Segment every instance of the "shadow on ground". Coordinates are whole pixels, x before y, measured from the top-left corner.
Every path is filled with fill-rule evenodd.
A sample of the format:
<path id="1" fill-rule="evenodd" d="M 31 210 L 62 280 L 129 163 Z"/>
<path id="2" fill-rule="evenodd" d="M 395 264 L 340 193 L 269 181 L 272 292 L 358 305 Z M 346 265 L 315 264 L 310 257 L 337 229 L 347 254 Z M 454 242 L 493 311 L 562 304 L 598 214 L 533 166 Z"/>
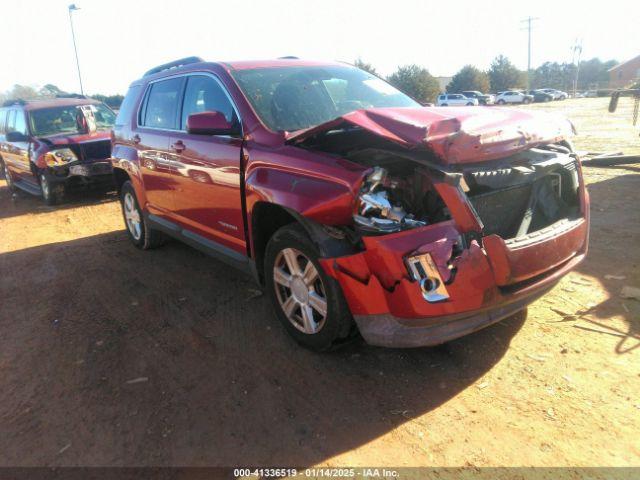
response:
<path id="1" fill-rule="evenodd" d="M 438 407 L 484 375 L 502 356 L 525 320 L 523 313 L 478 333 L 438 348 L 406 350 L 377 349 L 357 342 L 336 353 L 316 354 L 301 349 L 288 337 L 272 315 L 268 302 L 247 278 L 175 241 L 158 250 L 143 253 L 131 246 L 122 231 L 67 242 L 47 245 L 0 255 L 0 290 L 3 300 L 0 346 L 0 449 L 4 465 L 246 465 L 311 465 L 372 441 L 401 424 Z"/>
<path id="2" fill-rule="evenodd" d="M 597 278 L 609 295 L 609 299 L 592 307 L 588 307 L 566 319 L 572 322 L 581 321 L 573 326 L 597 334 L 607 335 L 618 338 L 615 348 L 616 353 L 621 354 L 628 353 L 640 347 L 640 301 L 631 299 L 622 299 L 620 295 L 623 286 L 627 285 L 640 288 L 640 209 L 638 205 L 640 188 L 640 174 L 630 173 L 590 184 L 588 189 L 591 197 L 592 210 L 590 240 L 590 253 L 585 261 L 578 269 L 580 273 Z M 626 330 L 612 325 L 609 319 L 615 316 L 622 317 L 627 325 Z M 633 166 L 621 166 L 614 169 L 636 172 L 640 169 Z M 619 198 L 626 198 L 629 202 L 620 206 Z M 599 255 L 595 252 L 606 252 L 606 255 Z"/>

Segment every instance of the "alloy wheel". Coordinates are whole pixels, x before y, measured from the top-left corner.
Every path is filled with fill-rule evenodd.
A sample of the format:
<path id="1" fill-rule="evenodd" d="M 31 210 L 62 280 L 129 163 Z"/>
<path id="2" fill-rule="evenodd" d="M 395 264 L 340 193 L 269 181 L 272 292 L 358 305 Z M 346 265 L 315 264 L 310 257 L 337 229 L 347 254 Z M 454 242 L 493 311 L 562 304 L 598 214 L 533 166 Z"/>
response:
<path id="1" fill-rule="evenodd" d="M 293 248 L 285 248 L 279 252 L 274 263 L 273 276 L 277 299 L 283 312 L 291 324 L 300 331 L 306 334 L 314 334 L 320 331 L 326 322 L 328 301 L 322 280 L 314 264 L 301 252 Z"/>
<path id="2" fill-rule="evenodd" d="M 135 240 L 140 240 L 142 233 L 140 214 L 136 206 L 135 200 L 130 192 L 127 192 L 124 197 L 123 206 L 124 215 L 126 224 L 129 231 Z"/>

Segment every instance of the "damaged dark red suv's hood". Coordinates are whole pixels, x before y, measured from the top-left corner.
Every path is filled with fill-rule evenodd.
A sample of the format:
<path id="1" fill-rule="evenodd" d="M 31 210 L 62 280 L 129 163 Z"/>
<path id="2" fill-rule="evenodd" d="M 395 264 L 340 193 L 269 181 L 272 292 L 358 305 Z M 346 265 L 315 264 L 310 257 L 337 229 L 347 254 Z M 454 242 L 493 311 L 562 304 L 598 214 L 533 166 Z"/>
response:
<path id="1" fill-rule="evenodd" d="M 47 136 L 45 137 L 39 137 L 40 140 L 55 146 L 63 146 L 71 144 L 76 144 L 94 141 L 106 140 L 110 140 L 110 133 L 107 129 L 88 133 L 79 133 L 71 134 L 65 133 Z"/>
<path id="2" fill-rule="evenodd" d="M 424 148 L 432 151 L 446 164 L 458 164 L 497 159 L 544 143 L 549 143 L 568 138 L 575 133 L 570 121 L 558 116 L 509 108 L 491 107 L 425 107 L 421 108 L 379 108 L 354 111 L 330 121 L 303 131 L 293 132 L 287 139 L 288 143 L 301 143 L 317 134 L 337 129 L 356 126 L 410 149 Z"/>

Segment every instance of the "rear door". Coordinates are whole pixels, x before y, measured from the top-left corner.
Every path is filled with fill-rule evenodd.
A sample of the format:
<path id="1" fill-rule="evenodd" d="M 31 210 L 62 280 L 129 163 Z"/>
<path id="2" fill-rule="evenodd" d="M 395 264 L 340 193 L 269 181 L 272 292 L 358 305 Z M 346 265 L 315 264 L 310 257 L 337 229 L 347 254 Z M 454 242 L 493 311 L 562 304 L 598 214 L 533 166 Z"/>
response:
<path id="1" fill-rule="evenodd" d="M 163 217 L 171 217 L 174 205 L 175 178 L 172 174 L 171 163 L 174 158 L 169 151 L 170 135 L 178 129 L 179 123 L 179 109 L 185 77 L 173 77 L 156 81 L 149 84 L 138 115 L 138 126 L 134 131 L 133 140 L 137 148 L 141 174 L 147 199 L 147 208 L 149 212 Z"/>
<path id="2" fill-rule="evenodd" d="M 175 219 L 188 231 L 246 255 L 246 247 L 240 185 L 240 164 L 242 141 L 242 135 L 194 135 L 186 132 L 187 119 L 190 114 L 206 111 L 217 111 L 223 113 L 229 123 L 239 125 L 239 118 L 230 96 L 219 80 L 210 73 L 188 75 L 183 103 L 179 131 L 173 132 L 170 144 L 171 154 L 175 160 L 172 164 L 175 184 Z"/>

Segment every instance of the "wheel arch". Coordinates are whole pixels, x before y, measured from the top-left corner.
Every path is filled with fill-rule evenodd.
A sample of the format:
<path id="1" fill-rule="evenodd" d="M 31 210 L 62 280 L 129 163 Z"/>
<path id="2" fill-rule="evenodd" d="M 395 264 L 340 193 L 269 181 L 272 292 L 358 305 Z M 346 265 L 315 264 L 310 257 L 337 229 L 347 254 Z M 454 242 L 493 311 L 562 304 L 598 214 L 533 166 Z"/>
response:
<path id="1" fill-rule="evenodd" d="M 356 248 L 345 235 L 341 235 L 339 227 L 326 226 L 305 217 L 294 210 L 280 205 L 265 201 L 260 201 L 253 206 L 250 217 L 251 247 L 252 256 L 255 262 L 259 282 L 264 286 L 264 262 L 266 247 L 272 236 L 281 228 L 287 225 L 296 224 L 301 226 L 318 249 L 321 258 L 330 258 L 355 253 Z"/>

